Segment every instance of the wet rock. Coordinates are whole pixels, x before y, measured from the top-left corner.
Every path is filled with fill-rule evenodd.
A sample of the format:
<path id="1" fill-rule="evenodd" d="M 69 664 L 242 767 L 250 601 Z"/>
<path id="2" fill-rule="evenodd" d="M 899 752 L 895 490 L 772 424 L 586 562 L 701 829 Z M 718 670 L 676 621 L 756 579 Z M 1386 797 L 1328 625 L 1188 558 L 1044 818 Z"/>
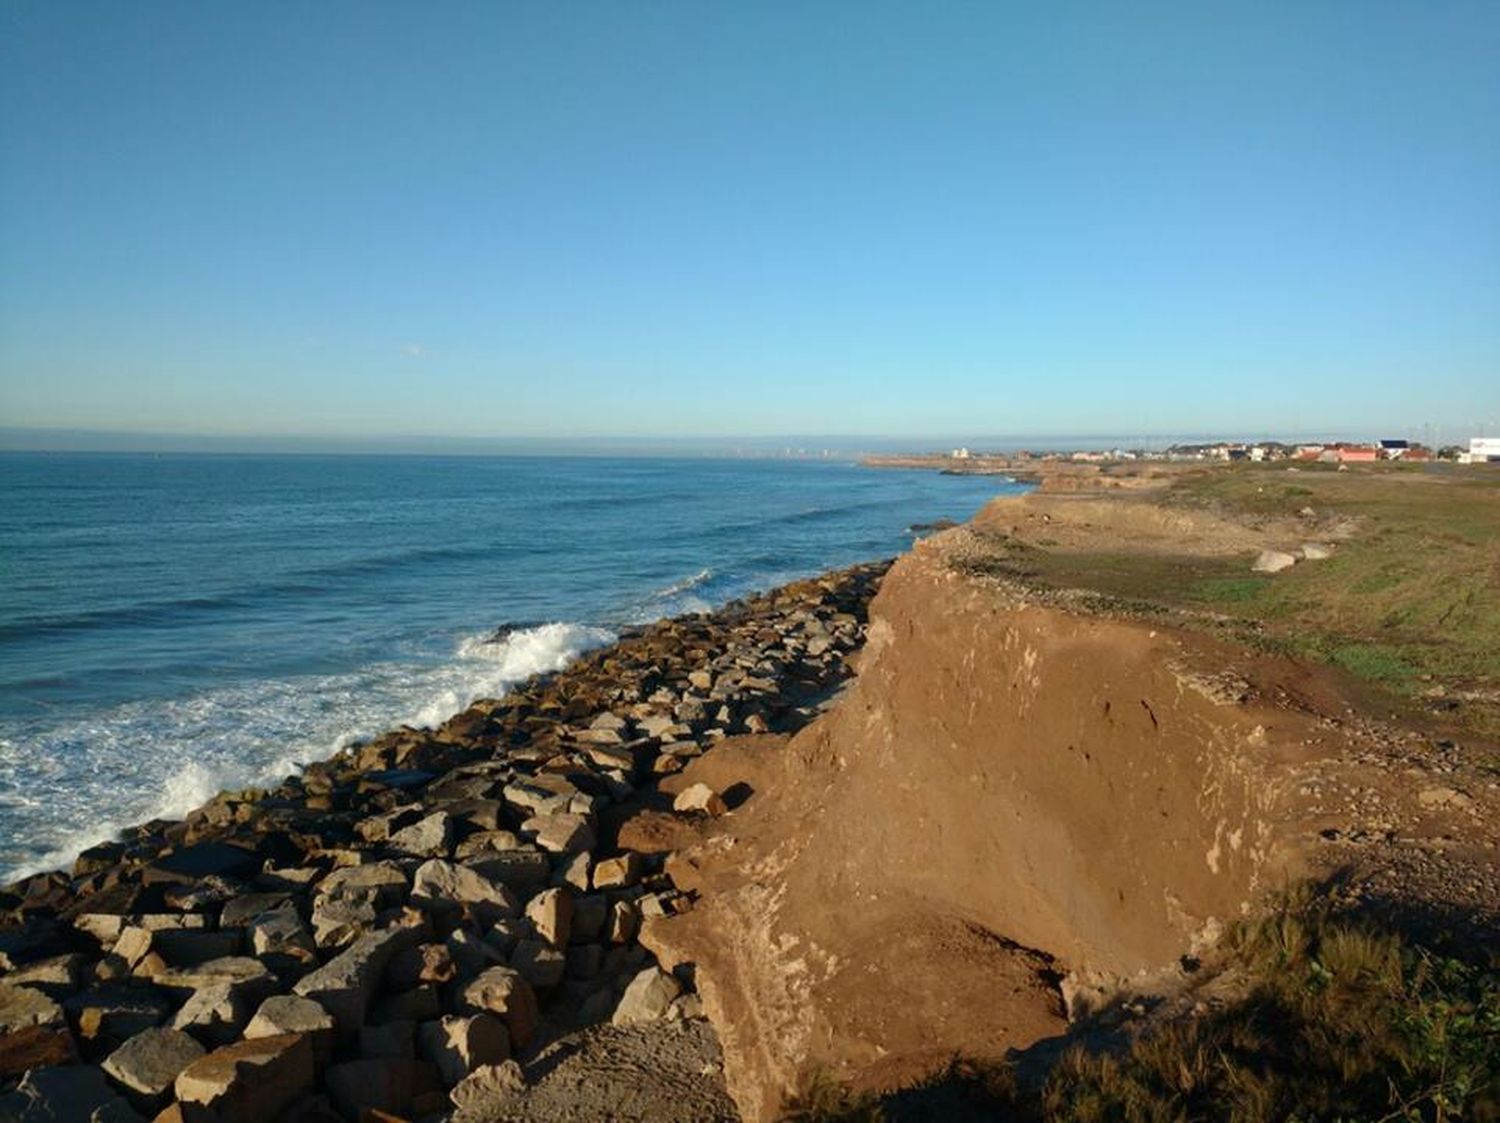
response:
<path id="1" fill-rule="evenodd" d="M 207 841 L 183 847 L 159 859 L 148 868 L 143 879 L 149 885 L 155 874 L 156 879 L 191 882 L 213 875 L 235 878 L 253 875 L 263 862 L 263 858 L 255 850 L 225 842 Z"/>

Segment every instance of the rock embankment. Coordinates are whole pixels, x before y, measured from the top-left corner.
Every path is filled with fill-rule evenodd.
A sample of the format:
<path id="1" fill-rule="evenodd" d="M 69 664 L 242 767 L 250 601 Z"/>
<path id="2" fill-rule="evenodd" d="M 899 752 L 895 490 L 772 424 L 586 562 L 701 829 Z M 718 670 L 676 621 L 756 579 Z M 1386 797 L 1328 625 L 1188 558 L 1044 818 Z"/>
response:
<path id="1" fill-rule="evenodd" d="M 662 872 L 663 856 L 618 848 L 614 829 L 631 808 L 672 804 L 655 786 L 731 734 L 797 731 L 851 672 L 846 659 L 862 641 L 866 607 L 886 567 L 870 564 L 793 585 L 723 610 L 636 628 L 557 675 L 531 681 L 502 700 L 479 702 L 435 730 L 401 729 L 314 765 L 272 790 L 224 793 L 180 822 L 149 822 L 81 854 L 70 871 L 33 876 L 0 892 L 0 1120 L 323 1121 L 485 1115 L 485 1104 L 524 1102 L 530 1061 L 569 1033 L 605 1023 L 628 1027 L 702 1017 L 689 971 L 667 974 L 637 940 L 642 921 L 686 912 L 693 902 Z M 702 819 L 724 810 L 719 792 L 686 789 L 671 814 Z M 685 1035 L 696 1058 L 707 1048 L 700 1033 Z M 680 1092 L 698 1118 L 716 1111 Z M 608 1057 L 625 1047 L 608 1039 L 593 1048 Z M 721 1095 L 717 1115 L 733 1114 Z"/>

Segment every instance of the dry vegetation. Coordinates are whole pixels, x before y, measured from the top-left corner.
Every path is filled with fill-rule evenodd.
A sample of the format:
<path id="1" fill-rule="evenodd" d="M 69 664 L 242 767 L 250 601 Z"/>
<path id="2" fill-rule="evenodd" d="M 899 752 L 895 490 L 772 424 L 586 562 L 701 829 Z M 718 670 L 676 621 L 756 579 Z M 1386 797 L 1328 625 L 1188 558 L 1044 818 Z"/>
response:
<path id="1" fill-rule="evenodd" d="M 1039 1087 L 1021 1088 L 1011 1070 L 958 1061 L 933 1082 L 961 1095 L 971 1118 L 990 1117 L 1028 1123 L 1242 1123 L 1366 1121 L 1443 1123 L 1500 1121 L 1500 978 L 1495 964 L 1421 947 L 1366 921 L 1332 915 L 1322 896 L 1305 892 L 1290 895 L 1257 922 L 1241 926 L 1230 940 L 1220 970 L 1236 981 L 1236 997 L 1196 1016 L 1160 1021 L 1119 1051 L 1090 1051 L 1078 1046 L 1064 1054 Z M 844 1088 L 819 1071 L 788 1108 L 787 1119 L 808 1123 L 895 1121 L 909 1117 L 901 1093 L 886 1102 Z"/>
<path id="2" fill-rule="evenodd" d="M 990 557 L 974 560 L 975 568 L 1043 588 L 1084 590 L 1099 597 L 1101 606 L 1139 614 L 1172 613 L 1174 621 L 1212 627 L 1264 648 L 1336 666 L 1400 706 L 1416 706 L 1462 729 L 1485 735 L 1500 734 L 1500 490 L 1500 471 L 1443 465 L 1375 466 L 1343 473 L 1330 466 L 1238 465 L 1182 470 L 1123 508 L 1160 520 L 1163 511 L 1201 520 L 1202 531 L 1157 539 L 1135 535 L 1126 527 L 1067 520 L 1076 498 L 1037 496 L 1060 517 L 1010 528 L 991 527 L 985 538 Z M 1333 556 L 1274 574 L 1251 573 L 1245 532 L 1264 545 L 1293 550 L 1300 541 L 1334 541 Z"/>

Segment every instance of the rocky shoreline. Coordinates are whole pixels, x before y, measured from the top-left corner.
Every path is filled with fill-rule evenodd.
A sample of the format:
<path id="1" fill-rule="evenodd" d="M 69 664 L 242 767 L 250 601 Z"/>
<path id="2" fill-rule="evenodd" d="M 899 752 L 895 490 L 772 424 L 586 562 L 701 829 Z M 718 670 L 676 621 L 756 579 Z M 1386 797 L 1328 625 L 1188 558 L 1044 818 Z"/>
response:
<path id="1" fill-rule="evenodd" d="M 697 818 L 723 813 L 726 795 L 699 784 L 667 797 L 656 784 L 730 735 L 795 731 L 811 721 L 852 672 L 847 659 L 863 642 L 868 604 L 890 563 L 873 563 L 798 582 L 722 609 L 635 628 L 557 674 L 533 679 L 501 699 L 479 702 L 434 730 L 399 729 L 312 766 L 273 789 L 223 793 L 179 822 L 150 821 L 80 855 L 70 871 L 34 875 L 0 892 L 0 1120 L 314 1121 L 520 1117 L 537 1059 L 590 1026 L 618 1035 L 665 1024 L 683 1031 L 699 1059 L 715 1049 L 687 968 L 665 973 L 637 938 L 643 919 L 690 911 L 694 902 L 663 873 L 663 857 L 618 848 L 617 828 L 634 810 L 651 809 Z M 702 1102 L 682 1091 L 682 1118 L 734 1117 L 720 1078 L 708 1072 Z M 630 1057 L 628 1040 L 601 1045 Z"/>

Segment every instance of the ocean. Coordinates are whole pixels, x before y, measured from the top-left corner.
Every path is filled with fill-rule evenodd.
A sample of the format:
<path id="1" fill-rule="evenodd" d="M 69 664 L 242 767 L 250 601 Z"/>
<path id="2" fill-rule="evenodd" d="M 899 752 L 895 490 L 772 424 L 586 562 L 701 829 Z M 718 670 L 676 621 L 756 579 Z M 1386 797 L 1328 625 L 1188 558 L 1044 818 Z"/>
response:
<path id="1" fill-rule="evenodd" d="M 274 783 L 303 763 L 400 724 L 429 725 L 611 639 L 620 626 L 693 611 L 823 570 L 894 554 L 911 544 L 914 524 L 968 517 L 991 496 L 1025 489 L 1001 478 L 864 468 L 839 460 L 0 453 L 0 881 L 67 862 L 82 848 L 147 818 L 179 816 L 222 789 Z M 514 629 L 502 642 L 487 642 L 501 626 Z"/>

